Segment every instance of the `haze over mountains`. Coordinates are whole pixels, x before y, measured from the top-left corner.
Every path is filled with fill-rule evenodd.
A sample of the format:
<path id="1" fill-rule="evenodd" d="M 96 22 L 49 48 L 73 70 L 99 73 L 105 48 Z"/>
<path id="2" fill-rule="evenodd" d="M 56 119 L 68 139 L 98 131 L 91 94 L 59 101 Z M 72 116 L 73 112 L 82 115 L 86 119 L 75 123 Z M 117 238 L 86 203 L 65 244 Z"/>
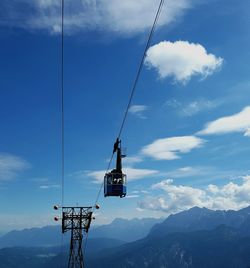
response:
<path id="1" fill-rule="evenodd" d="M 249 228 L 250 220 L 250 207 L 245 208 L 238 211 L 215 211 L 204 208 L 193 207 L 193 208 L 170 216 L 162 222 L 152 219 L 130 220 L 117 219 L 108 225 L 98 227 L 92 230 L 93 235 L 89 239 L 86 254 L 86 261 L 87 267 L 91 268 L 122 267 L 127 268 L 131 267 L 174 268 L 179 268 L 190 267 L 194 268 L 209 267 L 245 268 L 250 267 L 250 232 Z M 63 246 L 63 254 L 55 245 L 58 241 L 54 233 L 60 233 L 60 230 L 55 227 L 45 227 L 40 229 L 33 229 L 16 232 L 11 232 L 0 238 L 1 247 L 4 247 L 4 243 L 9 243 L 9 248 L 1 248 L 0 254 L 1 267 L 6 268 L 39 267 L 56 267 L 59 261 L 67 262 L 68 245 Z M 11 247 L 16 237 L 16 244 L 26 238 L 22 243 L 22 248 Z M 41 244 L 38 248 L 38 239 L 36 244 L 30 245 L 33 239 L 38 238 Z M 26 262 L 28 258 L 31 262 Z M 132 239 L 133 235 L 136 239 Z M 55 241 L 53 245 L 53 238 Z M 144 237 L 141 236 L 145 233 Z M 26 245 L 30 246 L 25 248 Z"/>
<path id="2" fill-rule="evenodd" d="M 200 230 L 211 230 L 221 225 L 236 228 L 245 235 L 250 235 L 250 205 L 249 207 L 236 211 L 231 210 L 225 211 L 216 210 L 216 211 L 204 208 L 195 207 L 177 214 L 171 215 L 165 220 L 160 224 L 155 225 L 152 229 L 149 234 L 151 236 L 160 236 L 171 233 L 176 232 L 190 232 Z"/>
<path id="3" fill-rule="evenodd" d="M 156 224 L 163 221 L 163 219 L 146 218 L 144 219 L 135 219 L 129 220 L 117 218 L 109 224 L 96 227 L 92 227 L 89 233 L 89 239 L 100 238 L 104 238 L 127 242 L 135 241 L 144 237 L 148 234 L 151 228 Z M 48 247 L 57 246 L 61 244 L 61 226 L 47 226 L 42 228 L 36 228 L 26 229 L 19 231 L 12 231 L 0 237 L 0 248 L 7 247 Z M 64 243 L 68 243 L 70 238 L 69 232 L 64 235 Z"/>
<path id="4" fill-rule="evenodd" d="M 164 220 L 162 219 L 147 218 L 141 219 L 137 219 L 137 218 L 130 220 L 128 220 L 117 218 L 110 224 L 101 226 L 94 229 L 93 230 L 89 235 L 90 238 L 96 238 L 101 237 L 117 239 L 122 240 L 127 242 L 131 242 L 145 237 L 149 232 L 154 225 L 162 222 Z"/>
<path id="5" fill-rule="evenodd" d="M 250 237 L 249 233 L 250 213 L 250 207 L 237 211 L 215 211 L 204 208 L 193 207 L 192 209 L 170 216 L 160 224 L 155 225 L 151 230 L 146 238 L 129 244 L 126 244 L 112 251 L 108 251 L 97 259 L 90 260 L 89 267 L 100 267 L 104 268 L 109 267 L 150 267 L 154 268 L 161 267 L 179 267 L 177 268 L 192 267 L 196 268 L 205 267 L 250 267 Z"/>
<path id="6" fill-rule="evenodd" d="M 155 268 L 164 267 L 179 268 L 190 267 L 194 268 L 215 267 L 240 267 L 250 267 L 250 257 L 249 253 L 250 245 L 250 239 L 239 235 L 235 229 L 225 226 L 220 226 L 213 230 L 179 233 L 172 233 L 158 238 L 148 237 L 142 240 L 137 241 L 131 244 L 127 244 L 120 247 L 112 252 L 110 250 L 98 258 L 92 258 L 89 262 L 88 267 L 97 268 L 115 267 L 119 268 L 124 267 L 150 267 Z"/>

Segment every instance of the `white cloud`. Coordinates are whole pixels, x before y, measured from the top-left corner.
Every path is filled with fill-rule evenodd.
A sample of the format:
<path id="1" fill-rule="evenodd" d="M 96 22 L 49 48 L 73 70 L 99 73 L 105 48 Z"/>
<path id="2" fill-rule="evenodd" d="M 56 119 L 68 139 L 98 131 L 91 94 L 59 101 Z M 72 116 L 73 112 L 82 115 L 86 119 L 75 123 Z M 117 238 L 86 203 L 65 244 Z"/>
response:
<path id="1" fill-rule="evenodd" d="M 210 172 L 211 172 L 209 167 L 193 167 L 187 166 L 185 167 L 179 168 L 175 170 L 171 171 L 169 171 L 165 174 L 167 177 L 176 178 L 190 177 L 194 177 L 198 176 L 205 175 Z"/>
<path id="2" fill-rule="evenodd" d="M 137 163 L 139 163 L 143 161 L 142 157 L 138 156 L 132 156 L 130 157 L 125 157 L 123 160 L 124 165 L 129 166 L 131 166 Z"/>
<path id="3" fill-rule="evenodd" d="M 160 139 L 156 140 L 152 143 L 144 147 L 143 146 L 142 153 L 143 155 L 151 157 L 157 160 L 172 160 L 180 158 L 179 154 L 187 153 L 196 148 L 200 147 L 204 144 L 204 140 L 194 136 L 182 136 L 178 137 L 173 137 Z"/>
<path id="4" fill-rule="evenodd" d="M 31 165 L 25 160 L 17 156 L 12 155 L 10 154 L 0 153 L 0 181 L 4 181 L 14 179 L 17 175 L 18 177 L 19 172 L 21 172 L 29 168 L 30 168 Z"/>
<path id="5" fill-rule="evenodd" d="M 129 109 L 129 113 L 130 113 L 138 117 L 138 118 L 145 119 L 147 118 L 143 115 L 143 111 L 144 113 L 148 108 L 147 106 L 143 105 L 132 105 Z"/>
<path id="6" fill-rule="evenodd" d="M 160 175 L 169 178 L 173 179 L 186 178 L 191 178 L 197 182 L 202 183 L 203 186 L 206 183 L 210 183 L 213 181 L 217 181 L 218 179 L 222 180 L 226 180 L 228 179 L 232 180 L 237 179 L 242 176 L 242 175 L 245 171 L 234 170 L 232 169 L 222 170 L 212 166 L 185 166 L 187 167 L 182 167 L 164 172 L 161 172 Z M 232 174 L 234 174 L 233 178 Z"/>
<path id="7" fill-rule="evenodd" d="M 188 209 L 195 206 L 202 207 L 206 207 L 212 209 L 221 209 L 225 210 L 232 209 L 237 210 L 245 207 L 249 205 L 250 201 L 250 176 L 244 176 L 239 183 L 230 182 L 226 184 L 220 186 L 211 184 L 204 189 L 197 188 L 189 186 L 178 185 L 174 185 L 173 180 L 168 179 L 160 182 L 151 186 L 153 190 L 160 190 L 164 191 L 164 195 L 146 198 L 145 200 L 138 203 L 140 209 L 144 209 L 164 211 L 169 214 Z"/>
<path id="8" fill-rule="evenodd" d="M 140 196 L 138 195 L 126 195 L 126 198 L 132 199 L 133 198 L 138 198 Z"/>
<path id="9" fill-rule="evenodd" d="M 158 72 L 160 78 L 173 77 L 175 81 L 182 82 L 187 82 L 192 76 L 196 75 L 200 75 L 204 78 L 210 75 L 222 65 L 223 59 L 212 54 L 208 54 L 206 50 L 202 45 L 198 44 L 190 43 L 187 41 L 178 41 L 174 42 L 166 41 L 162 41 L 148 49 L 146 58 L 144 63 L 150 68 L 155 68 Z"/>
<path id="10" fill-rule="evenodd" d="M 209 101 L 205 101 L 199 100 L 201 101 L 194 101 L 190 103 L 184 107 L 183 106 L 183 111 L 184 115 L 189 116 L 191 116 L 198 113 L 203 110 L 208 110 L 213 108 L 214 107 L 213 102 Z"/>
<path id="11" fill-rule="evenodd" d="M 49 189 L 58 188 L 62 187 L 58 184 L 55 184 L 51 185 L 42 185 L 38 187 L 41 189 Z"/>
<path id="12" fill-rule="evenodd" d="M 219 192 L 219 188 L 215 185 L 212 184 L 208 185 L 207 189 L 210 193 L 215 194 Z"/>
<path id="13" fill-rule="evenodd" d="M 147 110 L 147 106 L 143 105 L 133 105 L 129 108 L 129 112 L 133 114 L 135 114 L 139 112 L 143 112 L 143 111 Z"/>
<path id="14" fill-rule="evenodd" d="M 247 128 L 244 134 L 244 136 L 250 137 L 250 128 Z"/>
<path id="15" fill-rule="evenodd" d="M 190 172 L 191 171 L 192 173 L 193 169 L 193 168 L 188 166 L 187 167 L 179 168 L 179 171 L 184 172 Z"/>
<path id="16" fill-rule="evenodd" d="M 122 171 L 126 174 L 130 181 L 135 180 L 141 179 L 152 176 L 157 174 L 158 172 L 157 170 L 145 169 L 139 169 L 128 167 L 124 167 Z M 95 182 L 102 182 L 105 174 L 105 171 L 103 170 L 99 170 L 101 171 L 96 171 L 88 172 L 87 175 L 95 180 Z"/>
<path id="17" fill-rule="evenodd" d="M 188 103 L 184 103 L 179 101 L 175 99 L 171 99 L 165 102 L 165 106 L 173 108 L 177 111 L 178 115 L 186 117 L 192 116 L 201 112 L 215 109 L 216 108 L 223 104 L 225 102 L 222 100 L 214 100 L 200 99 L 194 100 Z"/>
<path id="18" fill-rule="evenodd" d="M 103 30 L 128 34 L 141 32 L 151 27 L 159 2 L 158 0 L 142 0 L 138 1 L 130 0 L 123 1 L 117 0 L 81 0 L 77 1 L 65 1 L 65 29 L 68 34 L 81 30 Z M 44 30 L 57 34 L 60 30 L 60 23 L 61 1 L 45 0 L 2 0 L 0 5 L 2 12 L 0 12 L 0 24 L 15 27 L 20 27 L 33 30 L 35 29 Z M 181 16 L 183 12 L 191 7 L 192 0 L 169 0 L 163 8 L 158 25 L 167 25 L 175 21 Z"/>
<path id="19" fill-rule="evenodd" d="M 129 33 L 134 32 L 138 32 L 142 31 L 151 27 L 154 19 L 159 2 L 158 0 L 143 0 L 139 1 L 129 0 L 124 1 L 114 0 L 103 0 L 101 5 L 101 9 L 104 10 L 105 16 L 106 24 L 114 30 L 121 32 L 125 32 Z M 167 25 L 172 22 L 175 21 L 178 16 L 180 16 L 183 11 L 191 7 L 191 0 L 181 0 L 177 1 L 171 0 L 165 4 L 161 13 L 161 17 L 158 25 Z"/>
<path id="20" fill-rule="evenodd" d="M 223 134 L 233 132 L 243 132 L 245 136 L 249 136 L 250 120 L 250 106 L 246 106 L 242 111 L 238 113 L 233 115 L 220 118 L 214 121 L 208 123 L 203 130 L 197 133 L 201 135 L 219 134 Z"/>

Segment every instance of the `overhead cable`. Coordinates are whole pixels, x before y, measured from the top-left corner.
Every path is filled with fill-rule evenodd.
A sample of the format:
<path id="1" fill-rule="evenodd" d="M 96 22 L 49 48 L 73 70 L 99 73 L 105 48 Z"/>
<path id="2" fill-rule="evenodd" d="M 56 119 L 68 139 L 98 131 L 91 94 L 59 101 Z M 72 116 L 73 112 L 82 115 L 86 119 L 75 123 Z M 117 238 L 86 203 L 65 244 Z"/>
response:
<path id="1" fill-rule="evenodd" d="M 129 98 L 122 121 L 118 134 L 118 139 L 120 139 L 125 124 L 129 109 L 131 105 L 136 89 L 142 70 L 143 66 L 147 53 L 147 51 L 151 43 L 152 38 L 158 21 L 160 16 L 163 5 L 165 0 L 161 0 L 158 7 L 154 20 L 153 24 L 148 37 L 146 45 L 144 49 L 143 53 L 137 72 L 134 80 Z M 104 185 L 103 181 L 98 192 L 95 204 L 98 202 L 102 189 Z M 106 172 L 107 173 L 110 168 L 111 163 L 114 155 L 114 152 L 113 152 L 110 159 Z"/>

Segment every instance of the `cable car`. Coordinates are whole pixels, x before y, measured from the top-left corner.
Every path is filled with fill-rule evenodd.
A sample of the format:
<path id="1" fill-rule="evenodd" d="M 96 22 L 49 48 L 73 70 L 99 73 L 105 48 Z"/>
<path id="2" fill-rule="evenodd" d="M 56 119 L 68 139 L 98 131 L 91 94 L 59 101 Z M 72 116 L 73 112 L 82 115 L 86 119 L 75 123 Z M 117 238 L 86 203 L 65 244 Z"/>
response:
<path id="1" fill-rule="evenodd" d="M 105 197 L 110 196 L 118 196 L 121 198 L 126 196 L 126 183 L 127 185 L 126 178 L 126 174 L 123 174 L 122 169 L 122 160 L 126 155 L 121 153 L 121 140 L 117 139 L 114 145 L 113 153 L 117 152 L 115 153 L 117 154 L 116 163 L 116 168 L 114 169 L 110 172 L 105 174 L 104 181 L 104 195 Z"/>

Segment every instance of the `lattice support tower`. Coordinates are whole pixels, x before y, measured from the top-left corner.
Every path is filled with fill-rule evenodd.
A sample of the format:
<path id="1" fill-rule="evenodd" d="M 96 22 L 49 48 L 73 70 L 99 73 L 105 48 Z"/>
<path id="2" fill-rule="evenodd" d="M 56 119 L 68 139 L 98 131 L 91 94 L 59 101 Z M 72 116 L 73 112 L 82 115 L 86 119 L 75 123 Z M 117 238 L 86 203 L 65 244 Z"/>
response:
<path id="1" fill-rule="evenodd" d="M 84 235 L 88 233 L 92 218 L 92 207 L 62 207 L 62 232 L 64 233 L 71 230 L 70 252 L 69 255 L 68 268 L 84 268 L 84 258 L 82 249 L 83 243 L 83 239 Z"/>

